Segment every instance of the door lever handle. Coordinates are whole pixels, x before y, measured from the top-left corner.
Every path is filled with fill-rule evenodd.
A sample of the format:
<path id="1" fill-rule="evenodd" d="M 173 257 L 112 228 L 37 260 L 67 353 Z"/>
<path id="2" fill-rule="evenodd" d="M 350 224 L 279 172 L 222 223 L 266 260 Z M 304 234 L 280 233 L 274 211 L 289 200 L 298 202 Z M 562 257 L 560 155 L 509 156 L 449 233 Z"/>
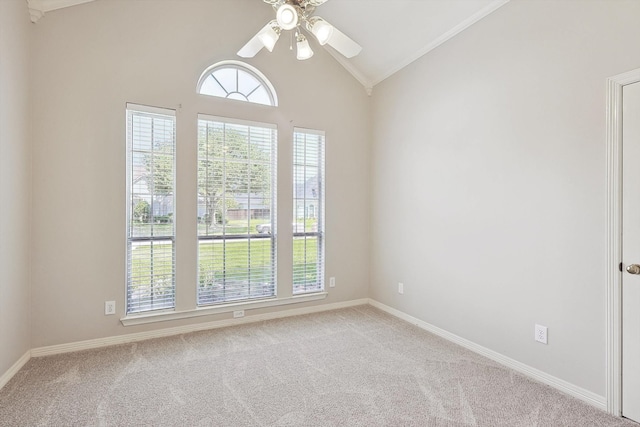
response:
<path id="1" fill-rule="evenodd" d="M 626 271 L 631 274 L 637 275 L 640 274 L 640 265 L 636 264 L 631 264 L 626 267 Z"/>

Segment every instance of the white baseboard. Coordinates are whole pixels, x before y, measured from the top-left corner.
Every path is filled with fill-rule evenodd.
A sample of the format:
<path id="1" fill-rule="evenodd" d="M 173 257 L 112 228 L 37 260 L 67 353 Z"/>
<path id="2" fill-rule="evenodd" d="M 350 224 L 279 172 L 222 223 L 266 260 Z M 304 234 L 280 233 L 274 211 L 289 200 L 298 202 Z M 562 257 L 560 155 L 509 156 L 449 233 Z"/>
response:
<path id="1" fill-rule="evenodd" d="M 38 357 L 65 353 L 91 349 L 146 340 L 150 339 L 170 336 L 205 330 L 275 319 L 320 312 L 361 305 L 369 304 L 369 298 L 361 299 L 286 310 L 237 318 L 195 324 L 138 333 L 94 339 L 64 344 L 35 348 L 30 351 L 31 357 Z"/>
<path id="2" fill-rule="evenodd" d="M 31 358 L 31 353 L 29 349 L 24 355 L 9 368 L 5 373 L 0 376 L 0 389 L 2 389 L 13 377 Z"/>
<path id="3" fill-rule="evenodd" d="M 607 411 L 606 398 L 556 377 L 489 349 L 437 327 L 377 301 L 369 298 L 369 304 L 386 312 L 432 333 L 481 355 L 493 360 L 526 376 L 545 384 L 605 411 Z"/>

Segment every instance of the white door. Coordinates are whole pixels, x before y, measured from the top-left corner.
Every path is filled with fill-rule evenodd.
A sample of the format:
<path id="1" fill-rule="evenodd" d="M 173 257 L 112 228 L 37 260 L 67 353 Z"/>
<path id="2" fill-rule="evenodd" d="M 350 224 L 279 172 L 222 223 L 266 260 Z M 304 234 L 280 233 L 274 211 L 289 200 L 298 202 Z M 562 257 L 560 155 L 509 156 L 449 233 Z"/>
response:
<path id="1" fill-rule="evenodd" d="M 623 86 L 622 142 L 623 162 L 623 227 L 622 250 L 624 270 L 622 276 L 622 415 L 640 423 L 640 82 Z"/>

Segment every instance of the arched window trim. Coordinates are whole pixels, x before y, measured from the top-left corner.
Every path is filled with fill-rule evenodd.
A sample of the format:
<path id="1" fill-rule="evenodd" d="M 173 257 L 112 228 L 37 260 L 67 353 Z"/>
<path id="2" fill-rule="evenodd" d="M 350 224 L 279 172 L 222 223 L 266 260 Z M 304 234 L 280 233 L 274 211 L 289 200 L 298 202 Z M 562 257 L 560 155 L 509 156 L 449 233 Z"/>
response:
<path id="1" fill-rule="evenodd" d="M 217 70 L 225 68 L 238 69 L 246 72 L 250 74 L 258 80 L 266 90 L 271 101 L 271 106 L 278 106 L 278 101 L 276 92 L 274 87 L 267 77 L 255 67 L 241 61 L 233 60 L 225 60 L 214 64 L 207 68 L 201 75 L 198 81 L 197 88 L 197 93 L 207 96 L 216 96 L 214 95 L 209 95 L 201 93 L 202 86 L 207 78 Z M 245 94 L 238 92 L 231 92 L 236 93 L 241 94 L 244 98 L 248 98 Z M 246 102 L 253 103 L 253 102 L 246 99 Z"/>

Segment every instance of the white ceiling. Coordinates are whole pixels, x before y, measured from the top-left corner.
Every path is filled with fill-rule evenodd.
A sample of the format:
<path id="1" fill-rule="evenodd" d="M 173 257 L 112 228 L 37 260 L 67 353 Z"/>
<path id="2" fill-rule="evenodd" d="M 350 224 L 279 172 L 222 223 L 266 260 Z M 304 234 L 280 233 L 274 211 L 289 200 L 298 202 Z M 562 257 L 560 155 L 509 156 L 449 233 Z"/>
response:
<path id="1" fill-rule="evenodd" d="M 357 57 L 348 60 L 328 47 L 331 54 L 368 89 L 372 87 L 497 9 L 510 0 L 331 0 L 316 9 L 316 14 L 322 17 L 360 44 L 364 48 Z M 36 22 L 45 12 L 88 2 L 93 0 L 28 0 L 32 21 Z M 256 0 L 256 8 L 265 7 Z"/>

